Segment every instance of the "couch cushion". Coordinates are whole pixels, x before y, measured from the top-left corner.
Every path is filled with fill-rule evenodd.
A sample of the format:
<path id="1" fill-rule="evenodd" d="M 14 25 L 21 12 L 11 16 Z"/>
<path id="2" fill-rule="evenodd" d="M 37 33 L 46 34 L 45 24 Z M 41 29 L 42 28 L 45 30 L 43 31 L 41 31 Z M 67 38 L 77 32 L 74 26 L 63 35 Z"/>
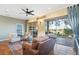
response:
<path id="1" fill-rule="evenodd" d="M 33 40 L 32 45 L 32 49 L 37 49 L 39 44 L 37 40 Z"/>
<path id="2" fill-rule="evenodd" d="M 15 37 L 11 39 L 11 42 L 15 42 L 20 41 L 20 37 L 16 37 L 15 39 Z"/>
<path id="3" fill-rule="evenodd" d="M 48 34 L 48 37 L 51 38 L 56 39 L 57 36 L 54 34 Z"/>
<path id="4" fill-rule="evenodd" d="M 41 36 L 36 39 L 41 42 L 42 41 L 44 41 L 50 38 L 46 35 L 45 36 Z"/>
<path id="5" fill-rule="evenodd" d="M 11 42 L 15 42 L 20 41 L 20 37 L 18 37 L 16 33 L 9 33 L 8 38 L 11 39 Z"/>

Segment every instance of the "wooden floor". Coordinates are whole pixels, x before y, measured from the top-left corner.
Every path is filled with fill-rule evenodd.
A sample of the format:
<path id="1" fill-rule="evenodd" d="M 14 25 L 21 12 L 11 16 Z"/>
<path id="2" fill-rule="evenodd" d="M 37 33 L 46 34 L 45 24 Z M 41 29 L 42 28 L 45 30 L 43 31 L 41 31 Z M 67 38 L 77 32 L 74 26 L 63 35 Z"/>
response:
<path id="1" fill-rule="evenodd" d="M 1 42 L 3 43 L 0 43 L 0 55 L 12 55 L 12 53 L 8 45 L 9 44 L 5 42 Z"/>

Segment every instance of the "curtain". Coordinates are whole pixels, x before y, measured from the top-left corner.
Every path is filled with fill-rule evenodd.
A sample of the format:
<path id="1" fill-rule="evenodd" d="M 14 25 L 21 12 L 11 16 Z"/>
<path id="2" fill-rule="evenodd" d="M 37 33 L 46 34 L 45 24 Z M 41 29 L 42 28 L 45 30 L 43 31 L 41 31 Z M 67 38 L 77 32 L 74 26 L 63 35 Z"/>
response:
<path id="1" fill-rule="evenodd" d="M 70 23 L 72 29 L 75 36 L 74 39 L 75 37 L 74 42 L 74 48 L 76 52 L 76 54 L 79 54 L 79 5 L 76 5 L 68 7 L 68 19 Z"/>
<path id="2" fill-rule="evenodd" d="M 44 22 L 46 23 L 45 28 L 46 26 L 46 34 L 49 34 L 49 21 Z"/>

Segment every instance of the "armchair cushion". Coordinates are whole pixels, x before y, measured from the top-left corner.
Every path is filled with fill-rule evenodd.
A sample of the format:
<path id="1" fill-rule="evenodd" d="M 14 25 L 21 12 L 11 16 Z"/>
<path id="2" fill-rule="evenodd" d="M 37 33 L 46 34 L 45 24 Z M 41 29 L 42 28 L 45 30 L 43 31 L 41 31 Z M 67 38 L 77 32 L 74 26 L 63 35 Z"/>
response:
<path id="1" fill-rule="evenodd" d="M 32 48 L 32 44 L 28 43 L 29 42 L 24 42 L 23 44 L 23 48 L 28 49 Z"/>
<path id="2" fill-rule="evenodd" d="M 37 40 L 33 40 L 32 45 L 32 49 L 36 49 L 34 50 L 38 49 L 38 46 L 39 44 Z"/>
<path id="3" fill-rule="evenodd" d="M 33 55 L 37 55 L 39 51 L 40 50 L 29 49 L 29 54 Z"/>
<path id="4" fill-rule="evenodd" d="M 20 37 L 18 37 L 16 33 L 9 33 L 8 38 L 10 39 L 12 43 L 18 41 L 20 41 Z"/>
<path id="5" fill-rule="evenodd" d="M 23 54 L 26 55 L 34 55 L 38 54 L 38 51 L 40 51 L 32 48 L 32 44 L 27 42 L 23 44 Z"/>

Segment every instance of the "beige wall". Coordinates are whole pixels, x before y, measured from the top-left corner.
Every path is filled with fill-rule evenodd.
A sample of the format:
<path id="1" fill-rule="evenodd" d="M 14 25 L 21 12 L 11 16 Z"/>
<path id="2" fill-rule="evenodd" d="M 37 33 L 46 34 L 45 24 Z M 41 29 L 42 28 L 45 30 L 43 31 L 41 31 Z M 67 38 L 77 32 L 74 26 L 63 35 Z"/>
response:
<path id="1" fill-rule="evenodd" d="M 23 25 L 22 30 L 23 30 L 22 33 L 23 35 L 25 30 L 24 27 L 25 24 L 24 21 L 22 21 L 18 19 L 13 18 L 4 16 L 0 16 L 0 38 L 3 37 L 7 36 L 9 33 L 14 33 L 12 32 L 16 33 L 17 26 L 16 28 L 17 24 L 22 24 Z"/>
<path id="2" fill-rule="evenodd" d="M 45 21 L 44 23 L 43 19 L 39 19 L 37 24 L 38 32 L 38 36 L 43 35 L 45 35 Z"/>

